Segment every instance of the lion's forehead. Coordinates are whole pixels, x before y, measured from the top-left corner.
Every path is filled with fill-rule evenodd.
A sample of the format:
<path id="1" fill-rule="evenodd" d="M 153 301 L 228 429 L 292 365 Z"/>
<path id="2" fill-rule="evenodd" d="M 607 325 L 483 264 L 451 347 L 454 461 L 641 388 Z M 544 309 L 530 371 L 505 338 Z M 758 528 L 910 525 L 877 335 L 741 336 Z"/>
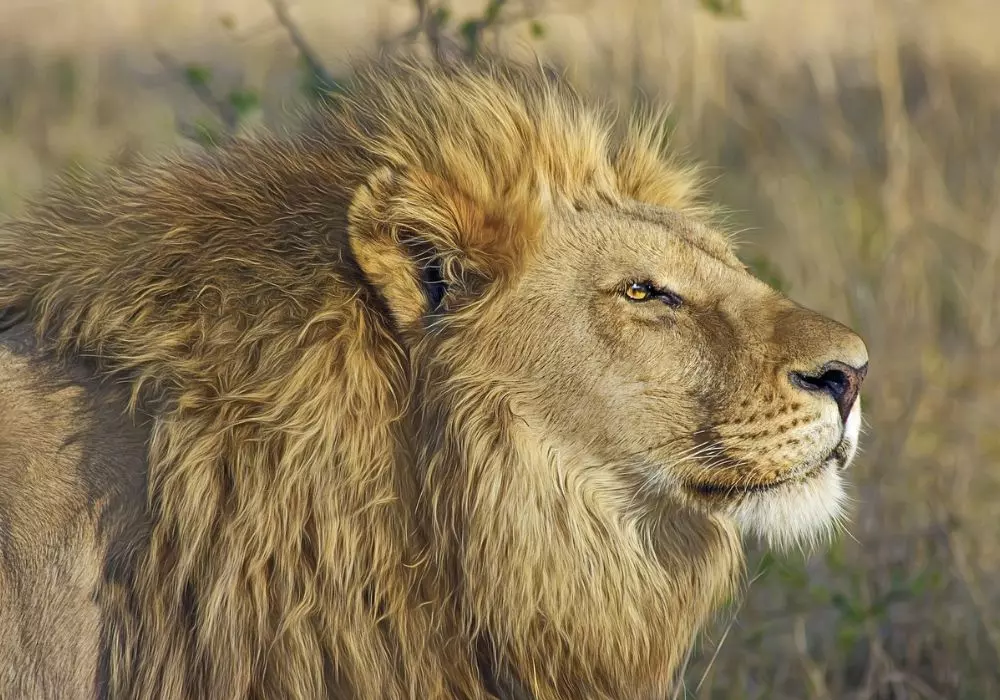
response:
<path id="1" fill-rule="evenodd" d="M 704 301 L 718 295 L 760 297 L 764 284 L 750 275 L 735 253 L 727 237 L 711 227 L 689 217 L 664 210 L 661 217 L 636 214 L 634 210 L 609 207 L 603 210 L 565 213 L 549 217 L 549 225 L 541 232 L 538 265 L 534 270 L 529 263 L 523 271 L 528 278 L 533 276 L 550 284 L 552 277 L 608 288 L 617 285 L 630 276 L 648 275 L 651 282 L 683 286 L 683 290 Z"/>

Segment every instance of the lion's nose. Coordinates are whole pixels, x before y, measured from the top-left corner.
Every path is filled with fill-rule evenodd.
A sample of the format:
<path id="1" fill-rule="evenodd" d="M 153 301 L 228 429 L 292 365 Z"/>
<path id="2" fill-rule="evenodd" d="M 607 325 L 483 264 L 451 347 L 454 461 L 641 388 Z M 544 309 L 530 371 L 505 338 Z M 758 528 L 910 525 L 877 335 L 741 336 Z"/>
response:
<path id="1" fill-rule="evenodd" d="M 868 362 L 857 368 L 840 361 L 830 361 L 813 373 L 799 372 L 792 372 L 790 376 L 792 384 L 808 392 L 827 394 L 836 401 L 842 420 L 846 421 L 857 398 L 863 381 L 867 373 Z"/>

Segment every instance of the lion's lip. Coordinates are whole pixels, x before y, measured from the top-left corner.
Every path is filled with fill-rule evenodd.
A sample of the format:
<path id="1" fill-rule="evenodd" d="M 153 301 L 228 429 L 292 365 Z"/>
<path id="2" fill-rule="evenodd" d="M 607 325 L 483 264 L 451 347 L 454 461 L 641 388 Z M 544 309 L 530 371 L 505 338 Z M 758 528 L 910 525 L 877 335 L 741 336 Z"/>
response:
<path id="1" fill-rule="evenodd" d="M 687 485 L 688 489 L 706 497 L 720 497 L 760 493 L 772 490 L 786 484 L 807 480 L 820 470 L 827 462 L 823 462 L 802 474 L 771 481 L 737 485 L 731 484 L 716 484 L 705 482 L 695 482 Z"/>
<path id="2" fill-rule="evenodd" d="M 686 484 L 686 488 L 702 496 L 709 497 L 716 497 L 737 496 L 765 492 L 788 484 L 805 482 L 817 475 L 833 463 L 840 471 L 846 467 L 846 458 L 849 447 L 849 442 L 845 436 L 839 443 L 814 465 L 803 471 L 772 481 L 736 485 L 732 484 L 718 484 L 707 482 L 693 482 Z"/>

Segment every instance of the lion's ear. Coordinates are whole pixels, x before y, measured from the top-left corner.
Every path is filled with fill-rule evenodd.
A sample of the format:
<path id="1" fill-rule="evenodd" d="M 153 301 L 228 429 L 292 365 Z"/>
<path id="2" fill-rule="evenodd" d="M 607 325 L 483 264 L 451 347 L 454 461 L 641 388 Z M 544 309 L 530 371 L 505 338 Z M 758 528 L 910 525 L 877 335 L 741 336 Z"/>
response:
<path id="1" fill-rule="evenodd" d="M 520 256 L 524 234 L 521 224 L 463 193 L 442 179 L 422 171 L 399 171 L 383 168 L 372 175 L 356 192 L 348 213 L 350 248 L 367 280 L 378 290 L 398 324 L 404 328 L 415 328 L 428 314 L 447 310 L 458 302 L 482 295 L 493 281 L 506 276 Z"/>

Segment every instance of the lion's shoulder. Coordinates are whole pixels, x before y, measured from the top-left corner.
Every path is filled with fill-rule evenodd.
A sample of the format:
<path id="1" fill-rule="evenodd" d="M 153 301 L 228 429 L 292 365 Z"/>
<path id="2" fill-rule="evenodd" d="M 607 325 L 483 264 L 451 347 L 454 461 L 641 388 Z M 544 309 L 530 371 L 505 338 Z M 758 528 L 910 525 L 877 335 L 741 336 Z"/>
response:
<path id="1" fill-rule="evenodd" d="M 58 686 L 67 696 L 91 694 L 102 654 L 102 618 L 111 612 L 110 592 L 131 566 L 131 559 L 145 536 L 145 429 L 126 416 L 122 392 L 95 380 L 92 370 L 81 363 L 66 365 L 41 350 L 28 326 L 22 325 L 0 331 L 0 532 L 0 625 L 6 631 L 0 640 L 0 667 L 14 670 L 0 678 L 0 697 L 29 697 Z"/>

